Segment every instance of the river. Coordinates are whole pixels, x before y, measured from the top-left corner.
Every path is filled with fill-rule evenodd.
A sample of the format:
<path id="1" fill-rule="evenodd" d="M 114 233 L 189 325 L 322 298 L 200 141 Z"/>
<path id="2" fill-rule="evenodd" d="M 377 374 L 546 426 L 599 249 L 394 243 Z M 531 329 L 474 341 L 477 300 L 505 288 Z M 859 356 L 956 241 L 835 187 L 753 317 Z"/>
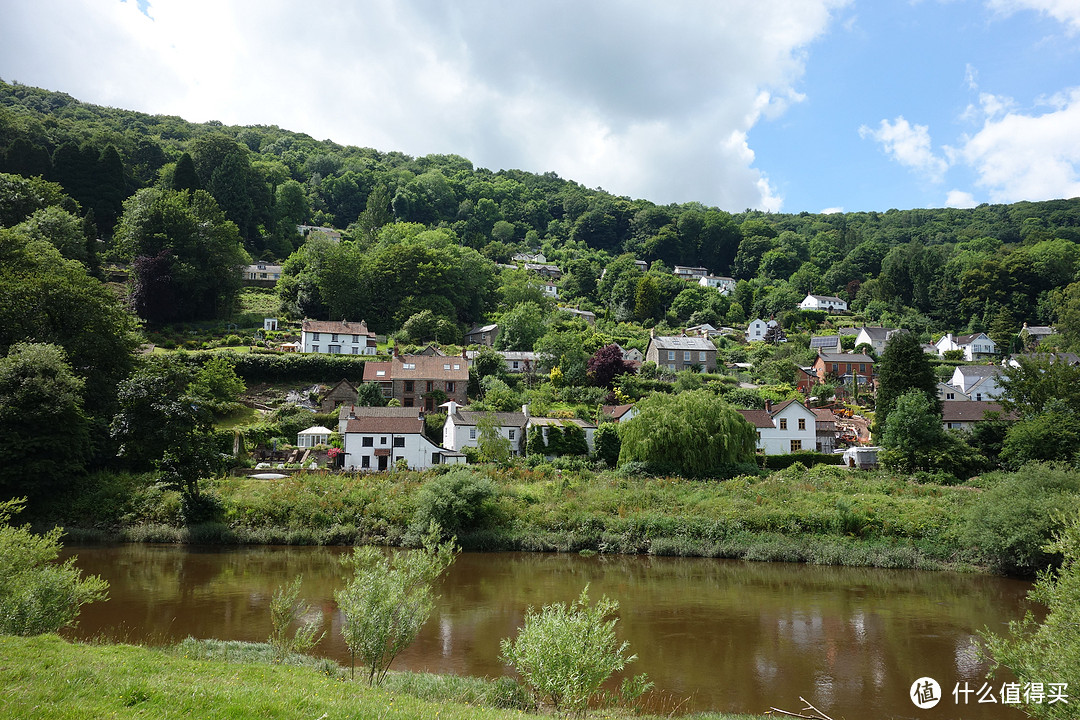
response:
<path id="1" fill-rule="evenodd" d="M 1023 718 L 1016 708 L 970 701 L 959 706 L 951 693 L 958 683 L 978 690 L 984 683 L 985 666 L 978 661 L 972 643 L 980 629 L 1000 630 L 1024 613 L 1030 583 L 996 577 L 919 571 L 846 568 L 689 558 L 510 553 L 462 554 L 441 583 L 438 606 L 416 642 L 396 660 L 392 668 L 494 677 L 509 672 L 498 660 L 500 638 L 514 636 L 527 607 L 575 599 L 587 582 L 594 600 L 605 594 L 621 603 L 617 633 L 640 658 L 628 668 L 633 673 L 647 672 L 657 687 L 657 707 L 664 710 L 760 713 L 772 706 L 799 711 L 801 695 L 834 718 L 962 718 L 969 720 Z M 333 594 L 343 583 L 338 557 L 347 549 L 314 547 L 187 547 L 152 545 L 71 547 L 65 554 L 77 554 L 79 567 L 110 581 L 110 600 L 84 608 L 72 637 L 86 638 L 104 634 L 134 642 L 165 643 L 187 636 L 264 642 L 270 630 L 269 601 L 276 588 L 303 574 L 303 598 L 323 611 L 329 633 L 315 652 L 348 664 Z M 921 711 L 908 697 L 913 681 L 926 675 L 939 681 L 944 696 L 936 708 Z"/>

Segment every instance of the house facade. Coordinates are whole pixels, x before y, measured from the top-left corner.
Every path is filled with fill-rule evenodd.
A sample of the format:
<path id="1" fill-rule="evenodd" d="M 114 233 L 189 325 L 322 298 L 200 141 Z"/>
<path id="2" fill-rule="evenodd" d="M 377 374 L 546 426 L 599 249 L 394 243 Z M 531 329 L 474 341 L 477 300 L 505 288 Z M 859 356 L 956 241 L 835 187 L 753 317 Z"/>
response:
<path id="1" fill-rule="evenodd" d="M 1000 367 L 992 365 L 971 365 L 967 366 L 957 366 L 948 384 L 957 389 L 973 401 L 987 401 L 998 397 L 1003 393 L 999 383 L 1002 371 Z"/>
<path id="2" fill-rule="evenodd" d="M 358 417 L 347 420 L 344 436 L 344 467 L 349 470 L 370 471 L 385 471 L 395 469 L 400 459 L 411 469 L 422 470 L 441 464 L 460 464 L 466 461 L 462 454 L 442 448 L 423 436 L 424 420 L 418 417 Z"/>
<path id="3" fill-rule="evenodd" d="M 948 333 L 934 344 L 939 356 L 943 356 L 946 351 L 961 350 L 964 354 L 964 359 L 970 362 L 975 360 L 995 357 L 997 353 L 996 344 L 984 333 L 978 333 L 959 336 L 954 336 L 952 333 Z"/>
<path id="4" fill-rule="evenodd" d="M 301 331 L 300 351 L 306 353 L 318 353 L 372 356 L 377 354 L 377 345 L 375 333 L 369 331 L 365 321 L 356 322 L 340 321 L 322 321 L 305 319 L 302 324 Z"/>
<path id="5" fill-rule="evenodd" d="M 462 356 L 395 355 L 387 362 L 365 362 L 363 381 L 378 383 L 385 398 L 398 400 L 403 407 L 419 407 L 432 412 L 437 405 L 450 399 L 465 406 L 468 381 L 468 360 Z"/>
<path id="6" fill-rule="evenodd" d="M 548 436 L 550 427 L 562 427 L 568 425 L 576 425 L 583 430 L 589 454 L 593 454 L 595 450 L 595 437 L 596 425 L 577 418 L 556 418 L 534 417 L 530 415 L 527 419 L 526 434 L 537 432 L 541 433 L 546 444 L 549 440 Z"/>
<path id="7" fill-rule="evenodd" d="M 703 278 L 707 276 L 708 272 L 706 268 L 702 267 L 683 266 L 675 265 L 673 270 L 673 274 L 681 279 L 699 282 Z"/>
<path id="8" fill-rule="evenodd" d="M 358 394 L 357 387 L 346 379 L 342 379 L 327 391 L 320 401 L 320 412 L 333 412 L 339 405 L 354 405 L 358 398 Z"/>
<path id="9" fill-rule="evenodd" d="M 513 455 L 522 455 L 525 432 L 528 416 L 522 412 L 476 412 L 463 409 L 454 401 L 442 404 L 448 414 L 443 429 L 442 446 L 449 450 L 460 451 L 465 447 L 479 447 L 480 432 L 477 424 L 486 416 L 494 416 L 499 434 L 509 441 Z"/>
<path id="10" fill-rule="evenodd" d="M 944 401 L 942 405 L 942 419 L 943 427 L 947 430 L 953 429 L 958 430 L 971 430 L 976 424 L 985 420 L 986 413 L 1002 413 L 1002 408 L 999 403 L 984 401 Z"/>
<path id="11" fill-rule="evenodd" d="M 831 296 L 821 296 L 809 294 L 799 304 L 799 308 L 803 310 L 824 310 L 834 312 L 847 311 L 848 307 L 847 302 L 837 297 Z"/>
<path id="12" fill-rule="evenodd" d="M 829 378 L 835 378 L 846 384 L 857 378 L 858 385 L 868 385 L 873 383 L 874 363 L 873 359 L 866 355 L 853 353 L 820 353 L 813 366 L 819 382 L 824 382 Z"/>
<path id="13" fill-rule="evenodd" d="M 766 321 L 759 318 L 750 322 L 745 333 L 746 342 L 763 341 L 770 327 L 777 325 L 777 320 L 772 320 Z"/>
<path id="14" fill-rule="evenodd" d="M 479 345 L 493 346 L 497 338 L 499 331 L 499 326 L 495 323 L 482 326 L 475 326 L 465 334 L 464 341 L 466 345 L 476 344 Z"/>
<path id="15" fill-rule="evenodd" d="M 897 331 L 893 329 L 882 327 L 861 327 L 856 338 L 855 347 L 864 344 L 870 345 L 874 353 L 880 356 L 884 351 L 889 340 Z"/>
<path id="16" fill-rule="evenodd" d="M 325 445 L 329 444 L 329 437 L 332 431 L 330 429 L 320 426 L 312 426 L 298 433 L 297 442 L 297 447 L 309 448 L 321 445 Z"/>
<path id="17" fill-rule="evenodd" d="M 814 412 L 797 401 L 791 400 L 774 406 L 767 401 L 765 410 L 737 410 L 743 417 L 754 426 L 757 438 L 756 445 L 757 449 L 767 455 L 779 455 L 805 451 L 815 451 L 817 447 L 817 417 Z"/>
<path id="18" fill-rule="evenodd" d="M 651 338 L 645 354 L 646 361 L 652 361 L 659 367 L 672 372 L 695 368 L 700 368 L 706 372 L 714 372 L 716 368 L 716 346 L 709 340 L 702 337 L 672 336 L 658 336 Z"/>
<path id="19" fill-rule="evenodd" d="M 723 295 L 728 295 L 734 290 L 736 283 L 735 279 L 723 276 L 718 276 L 706 275 L 698 279 L 699 286 L 707 287 L 717 289 Z"/>
<path id="20" fill-rule="evenodd" d="M 280 279 L 282 271 L 282 266 L 263 262 L 259 262 L 246 266 L 243 272 L 243 279 L 249 281 L 265 281 L 269 284 L 275 283 Z"/>
<path id="21" fill-rule="evenodd" d="M 835 414 L 831 410 L 814 408 L 812 411 L 815 416 L 816 444 L 817 453 L 830 454 L 836 449 L 837 423 Z"/>

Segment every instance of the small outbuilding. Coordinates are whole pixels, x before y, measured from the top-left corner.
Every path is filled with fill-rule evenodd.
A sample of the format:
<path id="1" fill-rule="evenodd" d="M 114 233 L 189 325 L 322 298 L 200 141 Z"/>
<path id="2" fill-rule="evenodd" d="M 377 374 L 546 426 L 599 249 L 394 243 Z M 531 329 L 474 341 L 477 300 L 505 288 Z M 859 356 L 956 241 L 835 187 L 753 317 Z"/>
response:
<path id="1" fill-rule="evenodd" d="M 319 445 L 325 445 L 329 444 L 329 437 L 332 431 L 330 429 L 320 426 L 312 426 L 298 433 L 297 440 L 297 447 L 310 448 Z"/>

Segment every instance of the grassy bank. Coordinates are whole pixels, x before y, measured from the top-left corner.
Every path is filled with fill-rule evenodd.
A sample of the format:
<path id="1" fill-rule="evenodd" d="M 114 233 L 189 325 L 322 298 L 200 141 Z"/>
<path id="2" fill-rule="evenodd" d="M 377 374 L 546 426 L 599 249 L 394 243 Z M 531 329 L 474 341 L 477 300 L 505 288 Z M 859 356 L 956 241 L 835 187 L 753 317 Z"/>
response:
<path id="1" fill-rule="evenodd" d="M 828 465 L 807 469 L 797 465 L 764 477 L 740 477 L 725 481 L 694 481 L 543 468 L 356 475 L 311 472 L 276 481 L 231 476 L 204 483 L 204 501 L 194 508 L 177 493 L 148 483 L 146 477 L 101 477 L 48 515 L 69 527 L 70 538 L 168 542 L 298 544 L 409 543 L 416 530 L 433 518 L 452 531 L 467 550 L 584 551 L 737 558 L 904 568 L 964 567 L 974 555 L 960 532 L 969 506 L 981 488 L 925 484 L 881 473 L 856 473 Z"/>
<path id="2" fill-rule="evenodd" d="M 532 715 L 517 709 L 486 706 L 483 684 L 494 686 L 500 683 L 474 679 L 404 674 L 392 678 L 384 689 L 345 679 L 342 669 L 266 664 L 258 653 L 235 648 L 240 644 L 186 643 L 172 649 L 156 649 L 127 645 L 93 645 L 70 643 L 52 634 L 32 638 L 0 637 L 0 716 L 12 718 L 153 718 L 182 717 L 242 719 L 247 718 L 377 718 L 408 720 L 414 718 L 453 720 L 521 718 Z M 710 714 L 692 716 L 704 720 L 747 720 L 751 717 Z M 605 709 L 605 717 L 619 716 Z"/>

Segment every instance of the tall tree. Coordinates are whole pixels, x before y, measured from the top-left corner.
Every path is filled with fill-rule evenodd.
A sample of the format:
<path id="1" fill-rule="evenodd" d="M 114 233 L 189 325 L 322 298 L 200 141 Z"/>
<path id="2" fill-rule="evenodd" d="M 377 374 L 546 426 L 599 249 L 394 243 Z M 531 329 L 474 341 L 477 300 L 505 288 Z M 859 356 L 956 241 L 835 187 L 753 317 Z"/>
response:
<path id="1" fill-rule="evenodd" d="M 923 350 L 918 338 L 913 332 L 896 332 L 889 340 L 878 364 L 878 388 L 875 407 L 875 426 L 880 431 L 884 431 L 889 413 L 899 397 L 912 390 L 916 390 L 924 394 L 936 414 L 940 415 L 941 407 L 937 392 L 937 381 L 927 355 Z"/>

